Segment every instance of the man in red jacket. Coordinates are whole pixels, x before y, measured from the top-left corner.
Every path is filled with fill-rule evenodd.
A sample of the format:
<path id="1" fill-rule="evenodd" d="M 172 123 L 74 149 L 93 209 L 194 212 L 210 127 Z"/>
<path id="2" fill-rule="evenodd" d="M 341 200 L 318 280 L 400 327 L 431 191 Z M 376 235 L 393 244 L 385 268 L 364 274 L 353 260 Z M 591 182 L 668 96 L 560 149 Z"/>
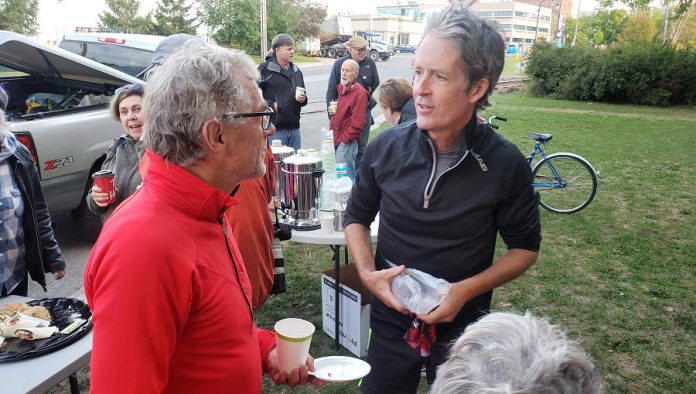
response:
<path id="1" fill-rule="evenodd" d="M 144 136 L 149 163 L 143 186 L 119 206 L 105 225 L 92 251 L 85 272 L 85 292 L 93 314 L 94 331 L 90 384 L 93 393 L 231 393 L 261 393 L 263 369 L 278 384 L 298 385 L 309 382 L 308 370 L 314 370 L 313 359 L 308 357 L 306 364 L 288 373 L 278 371 L 274 332 L 255 328 L 251 303 L 251 286 L 237 244 L 223 213 L 239 201 L 232 195 L 240 181 L 264 175 L 265 131 L 272 127 L 271 115 L 256 84 L 258 72 L 248 55 L 214 46 L 196 44 L 172 54 L 149 79 L 143 104 Z"/>
<path id="2" fill-rule="evenodd" d="M 335 112 L 329 107 L 331 117 L 330 126 L 333 131 L 336 154 L 336 163 L 345 163 L 347 168 L 347 176 L 355 182 L 356 170 L 356 158 L 358 151 L 358 145 L 361 140 L 363 130 L 366 124 L 366 114 L 368 103 L 368 92 L 356 81 L 359 71 L 359 66 L 353 59 L 346 59 L 341 66 L 341 82 L 337 85 L 338 97 L 338 104 Z"/>

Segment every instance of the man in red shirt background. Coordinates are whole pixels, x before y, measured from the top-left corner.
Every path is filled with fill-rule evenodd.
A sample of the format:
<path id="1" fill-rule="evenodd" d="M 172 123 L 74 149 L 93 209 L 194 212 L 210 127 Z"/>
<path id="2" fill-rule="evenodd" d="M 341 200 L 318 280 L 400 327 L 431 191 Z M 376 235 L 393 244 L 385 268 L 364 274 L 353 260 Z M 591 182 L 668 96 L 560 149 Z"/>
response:
<path id="1" fill-rule="evenodd" d="M 334 141 L 334 146 L 336 150 L 336 163 L 345 163 L 347 168 L 347 176 L 355 182 L 356 170 L 356 159 L 358 148 L 367 119 L 366 114 L 368 103 L 368 92 L 356 81 L 359 71 L 359 66 L 353 59 L 346 59 L 341 66 L 341 82 L 337 85 L 338 97 L 338 103 L 336 111 L 332 114 L 332 107 L 328 108 L 331 116 L 330 126 L 333 131 Z"/>

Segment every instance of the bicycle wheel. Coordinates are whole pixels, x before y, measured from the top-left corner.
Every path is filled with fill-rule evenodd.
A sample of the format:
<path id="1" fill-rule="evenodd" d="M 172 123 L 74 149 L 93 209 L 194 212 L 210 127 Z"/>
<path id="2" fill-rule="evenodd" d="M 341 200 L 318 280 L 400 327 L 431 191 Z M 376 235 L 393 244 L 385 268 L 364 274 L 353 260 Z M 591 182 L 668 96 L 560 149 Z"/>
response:
<path id="1" fill-rule="evenodd" d="M 587 160 L 577 155 L 569 153 L 555 153 L 550 155 L 544 160 L 539 161 L 533 168 L 533 185 L 539 194 L 541 206 L 551 212 L 562 214 L 569 214 L 577 212 L 588 206 L 594 198 L 597 187 L 597 176 L 595 171 Z"/>

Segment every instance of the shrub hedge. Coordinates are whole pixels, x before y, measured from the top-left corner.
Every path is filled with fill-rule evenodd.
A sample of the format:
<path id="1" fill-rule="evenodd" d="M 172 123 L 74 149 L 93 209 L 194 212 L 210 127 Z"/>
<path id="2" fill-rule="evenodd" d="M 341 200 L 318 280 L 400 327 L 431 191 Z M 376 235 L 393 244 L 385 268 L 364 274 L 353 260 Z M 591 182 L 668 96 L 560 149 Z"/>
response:
<path id="1" fill-rule="evenodd" d="M 632 43 L 616 44 L 606 48 L 596 48 L 581 46 L 559 49 L 548 43 L 537 43 L 527 61 L 526 72 L 532 79 L 532 91 L 537 94 L 572 100 L 587 100 L 660 106 L 675 105 L 696 105 L 696 50 L 692 48 L 678 49 L 672 46 L 649 43 Z"/>

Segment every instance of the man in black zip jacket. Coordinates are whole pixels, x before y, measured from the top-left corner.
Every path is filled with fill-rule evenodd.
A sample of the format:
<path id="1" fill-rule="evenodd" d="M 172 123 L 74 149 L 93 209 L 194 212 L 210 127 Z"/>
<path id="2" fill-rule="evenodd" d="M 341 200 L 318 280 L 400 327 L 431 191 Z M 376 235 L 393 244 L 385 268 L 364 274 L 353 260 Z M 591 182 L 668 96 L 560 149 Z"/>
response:
<path id="1" fill-rule="evenodd" d="M 357 80 L 367 91 L 369 95 L 366 123 L 362 136 L 358 145 L 358 152 L 356 158 L 356 168 L 358 168 L 368 142 L 371 125 L 374 123 L 371 114 L 376 102 L 372 97 L 372 95 L 380 84 L 380 80 L 375 62 L 367 55 L 368 42 L 363 38 L 359 36 L 353 36 L 348 41 L 349 54 L 337 60 L 334 64 L 330 73 L 326 97 L 327 110 L 331 101 L 338 100 L 338 93 L 337 86 L 341 80 L 341 69 L 343 62 L 348 59 L 353 59 L 359 64 L 359 72 Z"/>
<path id="2" fill-rule="evenodd" d="M 345 237 L 362 281 L 374 295 L 371 311 L 372 335 L 367 358 L 373 369 L 360 386 L 363 393 L 416 393 L 423 364 L 432 371 L 445 360 L 448 342 L 458 337 L 468 324 L 475 321 L 489 310 L 493 289 L 518 277 L 536 261 L 541 240 L 537 195 L 531 186 L 532 176 L 526 160 L 517 147 L 497 134 L 486 124 L 476 125 L 476 110 L 484 108 L 503 68 L 504 43 L 493 25 L 464 9 L 453 7 L 433 17 L 414 60 L 414 97 L 417 119 L 382 132 L 366 151 L 347 207 Z M 451 283 L 450 291 L 439 306 L 428 313 L 412 314 L 396 298 L 390 288 L 392 278 L 404 272 L 405 267 L 421 270 Z M 373 258 L 368 227 L 379 211 L 380 221 L 377 249 Z M 507 251 L 493 263 L 496 237 L 499 232 L 507 247 Z M 395 263 L 397 267 L 389 268 L 387 261 Z"/>
<path id="3" fill-rule="evenodd" d="M 303 75 L 299 68 L 293 63 L 294 55 L 294 41 L 288 34 L 278 34 L 272 41 L 272 50 L 266 57 L 265 62 L 259 65 L 258 69 L 261 76 L 259 84 L 266 102 L 277 114 L 273 122 L 276 129 L 274 139 L 280 139 L 284 145 L 289 146 L 297 151 L 301 147 L 300 114 L 301 108 L 307 104 L 307 99 Z"/>

